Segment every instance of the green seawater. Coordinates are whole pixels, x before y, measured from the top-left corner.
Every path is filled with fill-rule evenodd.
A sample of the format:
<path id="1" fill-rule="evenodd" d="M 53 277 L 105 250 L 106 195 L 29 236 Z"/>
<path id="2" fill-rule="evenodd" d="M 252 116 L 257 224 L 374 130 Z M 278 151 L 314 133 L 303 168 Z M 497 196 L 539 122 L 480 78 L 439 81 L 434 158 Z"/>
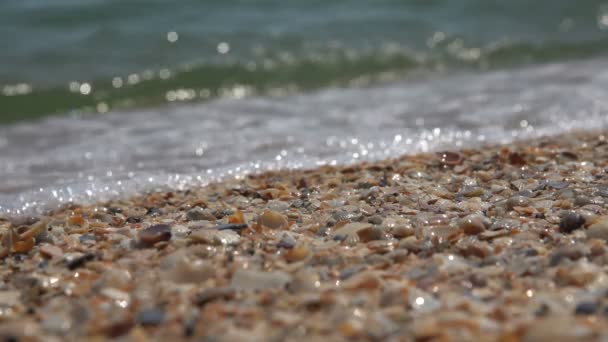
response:
<path id="1" fill-rule="evenodd" d="M 388 80 L 406 79 L 412 75 L 458 72 L 485 72 L 489 70 L 519 68 L 529 64 L 600 57 L 608 53 L 608 4 L 602 1 L 544 0 L 419 0 L 411 1 L 379 0 L 375 1 L 257 0 L 194 1 L 144 0 L 22 0 L 0 2 L 0 35 L 4 38 L 0 54 L 0 124 L 57 114 L 74 113 L 100 114 L 109 111 L 163 106 L 168 104 L 207 100 L 219 97 L 241 97 L 259 94 L 276 96 L 328 87 L 358 87 Z"/>

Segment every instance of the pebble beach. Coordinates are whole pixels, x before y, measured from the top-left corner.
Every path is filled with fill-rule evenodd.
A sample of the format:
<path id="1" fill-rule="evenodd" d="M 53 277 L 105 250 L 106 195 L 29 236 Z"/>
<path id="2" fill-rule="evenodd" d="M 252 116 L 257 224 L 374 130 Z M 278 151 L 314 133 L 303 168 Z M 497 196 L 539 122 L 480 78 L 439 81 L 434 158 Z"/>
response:
<path id="1" fill-rule="evenodd" d="M 277 171 L 233 179 L 184 191 L 158 192 L 86 206 L 72 204 L 39 217 L 1 219 L 0 306 L 0 334 L 6 341 L 115 340 L 121 341 L 176 340 L 217 341 L 328 341 L 355 340 L 409 341 L 486 341 L 605 340 L 608 336 L 608 249 L 608 142 L 603 132 L 586 132 L 517 142 L 512 144 L 412 155 L 376 162 L 302 170 Z"/>

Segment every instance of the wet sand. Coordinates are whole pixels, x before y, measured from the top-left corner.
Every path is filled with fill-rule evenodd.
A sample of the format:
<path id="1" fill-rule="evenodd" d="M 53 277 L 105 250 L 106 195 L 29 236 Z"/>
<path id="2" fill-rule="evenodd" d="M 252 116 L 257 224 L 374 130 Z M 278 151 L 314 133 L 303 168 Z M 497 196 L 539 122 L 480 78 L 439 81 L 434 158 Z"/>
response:
<path id="1" fill-rule="evenodd" d="M 93 338 L 141 341 L 154 340 L 254 341 L 291 340 L 508 340 L 602 339 L 608 337 L 608 284 L 606 242 L 608 238 L 608 141 L 599 133 L 575 133 L 503 146 L 425 154 L 351 166 L 318 168 L 314 170 L 273 172 L 181 192 L 156 193 L 84 207 L 72 206 L 33 220 L 0 220 L 2 232 L 0 299 L 0 335 L 5 338 L 57 340 Z"/>

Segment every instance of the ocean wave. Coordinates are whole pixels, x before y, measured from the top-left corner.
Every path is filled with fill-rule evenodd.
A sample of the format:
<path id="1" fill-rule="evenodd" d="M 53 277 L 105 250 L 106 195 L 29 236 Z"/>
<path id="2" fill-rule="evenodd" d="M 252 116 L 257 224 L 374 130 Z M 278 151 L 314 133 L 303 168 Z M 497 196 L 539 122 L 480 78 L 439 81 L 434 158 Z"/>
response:
<path id="1" fill-rule="evenodd" d="M 128 113 L 116 111 L 104 115 L 86 116 L 58 116 L 35 122 L 26 122 L 0 127 L 0 155 L 4 156 L 0 169 L 0 212 L 11 215 L 36 212 L 70 202 L 89 203 L 154 189 L 181 189 L 223 179 L 271 169 L 313 167 L 326 164 L 342 164 L 393 157 L 403 154 L 492 143 L 501 143 L 540 135 L 557 134 L 574 129 L 596 129 L 606 127 L 608 108 L 605 92 L 608 86 L 608 62 L 601 60 L 588 60 L 581 62 L 563 62 L 517 69 L 478 73 L 463 72 L 449 76 L 390 82 L 368 87 L 341 88 L 337 87 L 284 96 L 257 96 L 217 99 L 203 103 L 135 110 Z"/>
<path id="2" fill-rule="evenodd" d="M 246 61 L 192 63 L 171 69 L 165 68 L 119 76 L 106 80 L 70 82 L 61 86 L 42 88 L 23 83 L 0 86 L 0 123 L 39 118 L 54 113 L 62 114 L 68 112 L 88 114 L 103 113 L 114 110 L 131 110 L 139 108 L 148 108 L 179 102 L 199 102 L 222 98 L 239 98 L 249 96 L 263 96 L 284 95 L 316 90 L 326 87 L 360 87 L 408 78 L 412 73 L 430 76 L 438 72 L 456 73 L 468 70 L 484 71 L 505 69 L 525 65 L 600 56 L 608 52 L 608 39 L 573 42 L 556 42 L 535 43 L 524 41 L 500 41 L 481 47 L 467 46 L 462 38 L 441 36 L 429 42 L 429 50 L 419 52 L 396 44 L 389 44 L 374 50 L 359 50 L 337 49 L 297 55 L 286 53 L 280 53 Z"/>

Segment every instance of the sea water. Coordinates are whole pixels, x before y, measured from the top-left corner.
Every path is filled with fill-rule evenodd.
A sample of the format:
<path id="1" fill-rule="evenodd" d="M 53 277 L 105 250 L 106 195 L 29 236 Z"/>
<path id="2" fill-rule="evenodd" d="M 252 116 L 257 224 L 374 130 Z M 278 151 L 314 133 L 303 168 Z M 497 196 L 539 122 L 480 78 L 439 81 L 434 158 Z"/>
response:
<path id="1" fill-rule="evenodd" d="M 0 52 L 0 197 L 0 213 L 12 215 L 33 213 L 68 202 L 89 203 L 159 189 L 181 189 L 271 169 L 312 167 L 395 157 L 403 154 L 510 141 L 579 129 L 598 129 L 607 125 L 608 52 L 608 8 L 600 2 L 546 1 L 275 1 L 120 1 L 116 0 L 0 2 L 0 33 L 11 38 L 9 46 Z"/>

